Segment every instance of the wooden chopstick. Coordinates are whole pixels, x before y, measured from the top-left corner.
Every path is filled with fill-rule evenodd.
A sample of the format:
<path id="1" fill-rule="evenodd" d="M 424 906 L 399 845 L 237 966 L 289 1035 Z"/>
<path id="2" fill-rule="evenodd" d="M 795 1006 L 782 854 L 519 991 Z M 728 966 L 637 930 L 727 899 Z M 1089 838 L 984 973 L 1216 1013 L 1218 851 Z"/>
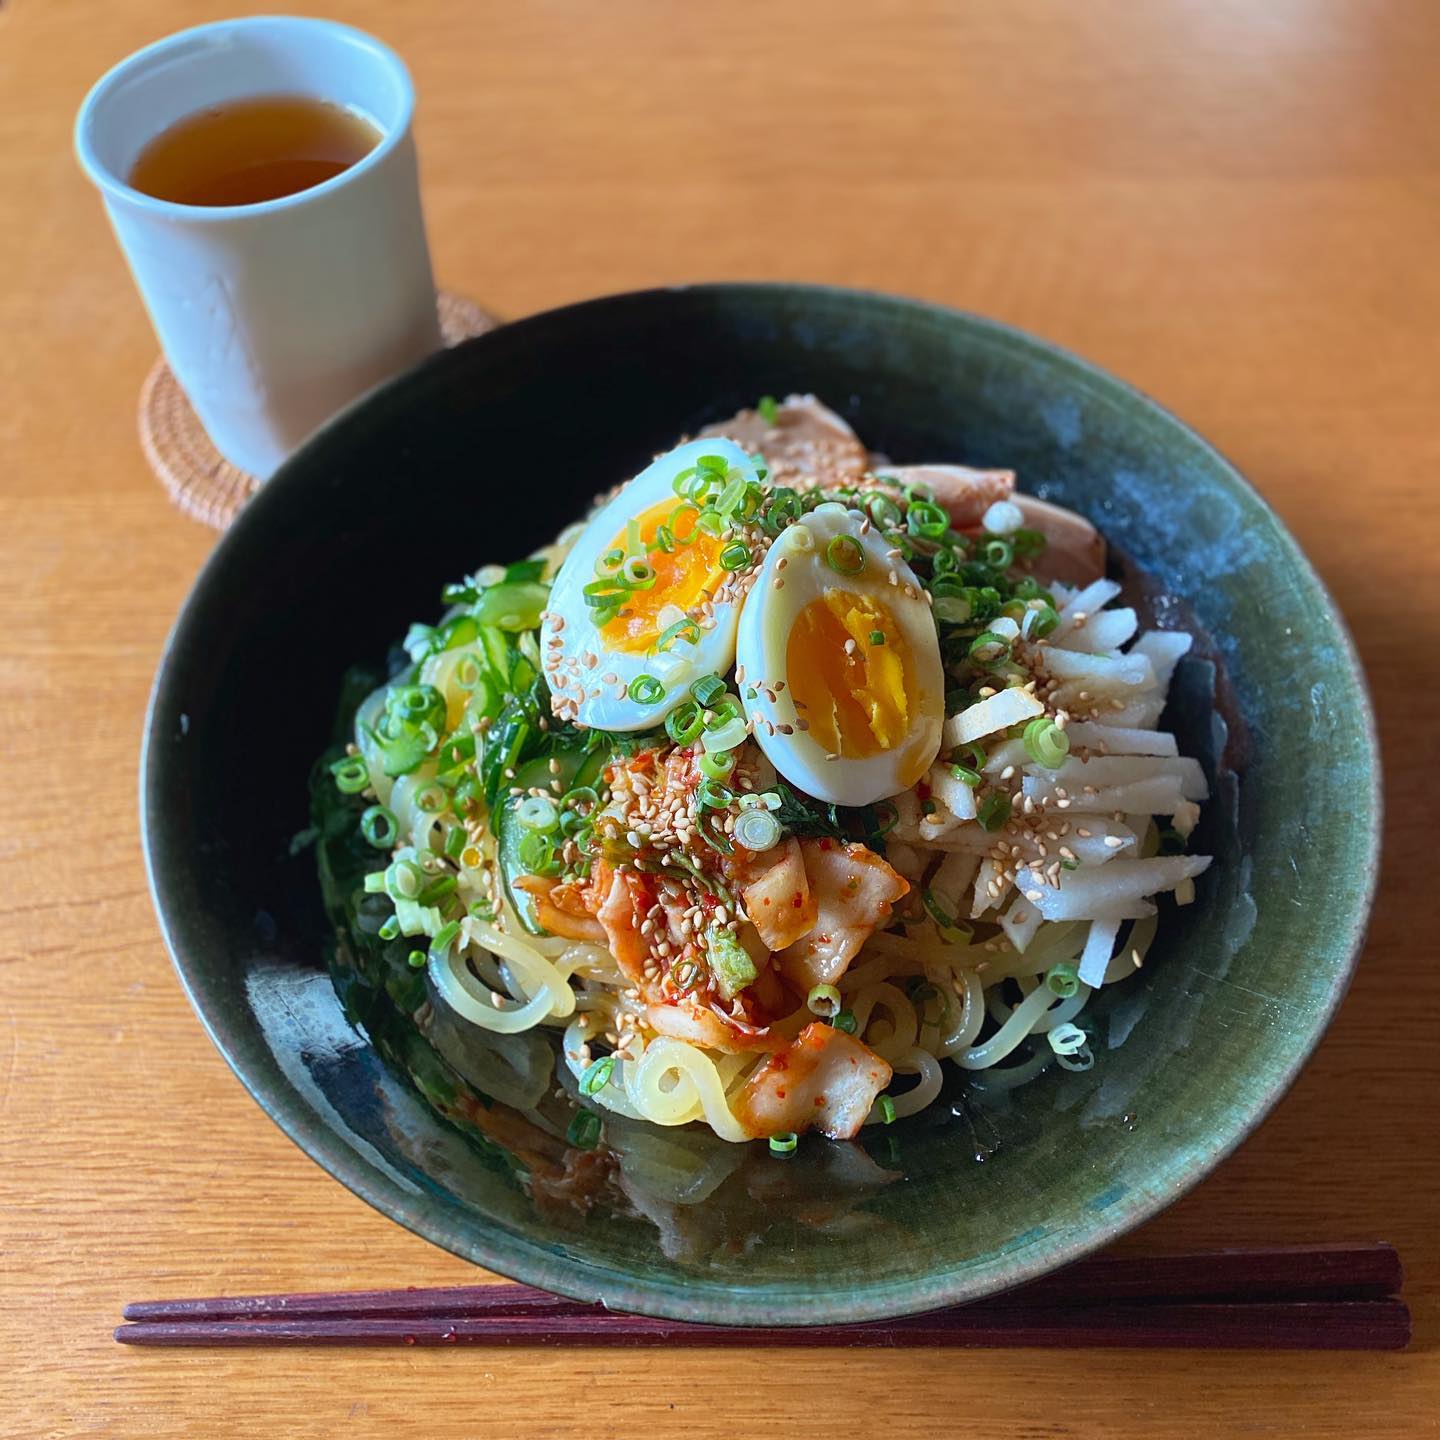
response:
<path id="1" fill-rule="evenodd" d="M 1314 1300 L 1381 1300 L 1400 1291 L 1403 1275 L 1399 1255 L 1389 1244 L 1371 1243 L 1252 1248 L 1153 1256 L 1102 1255 L 1088 1258 L 1028 1285 L 967 1307 L 970 1312 L 1044 1305 L 1059 1308 L 1110 1301 L 1140 1302 L 1261 1299 L 1271 1302 Z M 502 1283 L 473 1286 L 148 1301 L 129 1303 L 123 1311 L 126 1320 L 183 1323 L 206 1321 L 392 1318 L 431 1316 L 449 1319 L 601 1312 L 595 1307 L 523 1285 Z"/>
<path id="2" fill-rule="evenodd" d="M 120 1343 L 166 1347 L 363 1346 L 407 1345 L 725 1347 L 752 1345 L 799 1347 L 1077 1347 L 1389 1350 L 1404 1348 L 1410 1337 L 1410 1314 L 1402 1301 L 1387 1300 L 1226 1303 L 1109 1303 L 1090 1306 L 964 1307 L 925 1316 L 857 1325 L 766 1329 L 702 1326 L 623 1314 L 513 1314 L 447 1318 L 435 1316 L 250 1320 L 144 1321 L 118 1327 L 114 1336 Z"/>

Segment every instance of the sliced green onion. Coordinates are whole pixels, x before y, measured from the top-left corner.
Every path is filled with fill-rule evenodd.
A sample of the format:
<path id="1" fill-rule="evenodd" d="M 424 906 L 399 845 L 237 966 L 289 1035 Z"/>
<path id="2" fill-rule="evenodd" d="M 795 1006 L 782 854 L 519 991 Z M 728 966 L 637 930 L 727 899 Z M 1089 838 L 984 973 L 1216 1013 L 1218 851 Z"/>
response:
<path id="1" fill-rule="evenodd" d="M 622 574 L 626 582 L 634 589 L 647 589 L 653 587 L 656 582 L 657 575 L 654 567 L 641 557 L 631 556 L 626 560 Z"/>
<path id="2" fill-rule="evenodd" d="M 770 426 L 774 426 L 778 418 L 779 406 L 774 396 L 767 395 L 760 397 L 756 408 L 763 421 Z"/>
<path id="3" fill-rule="evenodd" d="M 456 663 L 452 673 L 452 678 L 457 688 L 469 692 L 477 691 L 484 682 L 484 672 L 477 656 L 473 654 L 464 654 Z"/>
<path id="4" fill-rule="evenodd" d="M 790 1154 L 796 1150 L 798 1143 L 798 1135 L 794 1132 L 786 1132 L 769 1137 L 769 1148 L 771 1153 L 778 1156 Z"/>
<path id="5" fill-rule="evenodd" d="M 721 515 L 729 519 L 733 514 L 744 498 L 746 487 L 749 482 L 744 474 L 737 472 L 730 477 L 713 503 L 713 508 Z"/>
<path id="6" fill-rule="evenodd" d="M 655 677 L 647 673 L 642 673 L 633 679 L 628 688 L 630 698 L 640 704 L 648 706 L 657 704 L 664 699 L 666 692 L 664 685 Z"/>
<path id="7" fill-rule="evenodd" d="M 991 666 L 999 663 L 1009 656 L 1010 645 L 1006 638 L 992 631 L 984 631 L 971 642 L 968 651 L 969 658 L 982 665 Z"/>
<path id="8" fill-rule="evenodd" d="M 713 780 L 703 780 L 697 788 L 696 795 L 701 807 L 718 810 L 728 808 L 734 797 L 729 789 Z"/>
<path id="9" fill-rule="evenodd" d="M 737 698 L 726 694 L 719 700 L 707 706 L 703 723 L 707 731 L 718 731 L 738 720 L 743 721 L 743 713 Z"/>
<path id="10" fill-rule="evenodd" d="M 834 986 L 829 984 L 818 984 L 809 991 L 807 998 L 807 1006 L 812 1013 L 825 1018 L 834 1018 L 842 1009 L 842 999 L 840 991 Z"/>
<path id="11" fill-rule="evenodd" d="M 734 749 L 743 743 L 749 733 L 746 723 L 739 715 L 729 717 L 724 723 L 706 729 L 702 737 L 702 744 L 706 752 L 713 754 Z"/>
<path id="12" fill-rule="evenodd" d="M 596 1060 L 585 1069 L 580 1078 L 579 1087 L 581 1093 L 587 1096 L 594 1096 L 609 1083 L 617 1061 L 613 1055 L 607 1055 Z"/>
<path id="13" fill-rule="evenodd" d="M 343 794 L 357 794 L 368 788 L 370 782 L 368 768 L 362 757 L 351 756 L 334 763 L 330 768 L 337 788 Z"/>
<path id="14" fill-rule="evenodd" d="M 1017 597 L 1026 601 L 1039 600 L 1049 605 L 1053 606 L 1055 602 L 1055 596 L 1031 577 L 1027 576 L 1015 584 L 1014 592 Z"/>
<path id="15" fill-rule="evenodd" d="M 421 813 L 429 815 L 437 814 L 448 805 L 448 796 L 443 786 L 434 781 L 429 781 L 416 789 L 411 801 Z"/>
<path id="16" fill-rule="evenodd" d="M 676 643 L 683 642 L 696 646 L 701 638 L 700 627 L 694 619 L 687 616 L 664 629 L 655 641 L 655 650 L 660 653 L 667 653 Z"/>
<path id="17" fill-rule="evenodd" d="M 716 781 L 725 781 L 734 769 L 736 758 L 732 750 L 720 750 L 715 752 L 703 751 L 698 762 L 700 771 L 708 778 Z"/>
<path id="18" fill-rule="evenodd" d="M 529 830 L 521 837 L 517 851 L 517 858 L 523 870 L 527 873 L 537 875 L 546 875 L 558 872 L 559 867 L 554 842 L 548 835 L 534 830 Z"/>
<path id="19" fill-rule="evenodd" d="M 600 1117 L 589 1109 L 580 1109 L 572 1118 L 566 1131 L 566 1141 L 575 1148 L 588 1151 L 594 1149 L 600 1137 L 602 1125 Z"/>
<path id="20" fill-rule="evenodd" d="M 826 561 L 832 570 L 842 575 L 851 576 L 862 573 L 866 566 L 866 558 L 863 548 L 855 538 L 847 535 L 838 535 L 831 539 L 826 549 Z"/>
<path id="21" fill-rule="evenodd" d="M 430 942 L 430 954 L 439 959 L 443 959 L 450 946 L 459 934 L 461 928 L 458 921 L 450 921 L 437 932 Z"/>
<path id="22" fill-rule="evenodd" d="M 953 763 L 950 767 L 951 776 L 973 789 L 981 785 L 983 778 L 979 771 L 959 763 Z"/>
<path id="23" fill-rule="evenodd" d="M 678 745 L 688 745 L 698 738 L 704 730 L 704 723 L 699 705 L 692 700 L 686 700 L 667 716 L 665 722 L 665 729 L 672 742 Z"/>
<path id="24" fill-rule="evenodd" d="M 766 528 L 772 533 L 777 533 L 799 520 L 804 513 L 804 503 L 800 494 L 791 487 L 779 486 L 771 491 L 770 500 L 765 516 Z"/>
<path id="25" fill-rule="evenodd" d="M 407 859 L 394 861 L 385 872 L 385 890 L 392 898 L 413 900 L 420 894 L 426 883 L 425 874 L 415 862 Z"/>
<path id="26" fill-rule="evenodd" d="M 899 525 L 904 518 L 901 509 L 891 497 L 883 492 L 876 492 L 867 497 L 865 507 L 872 521 L 883 530 Z"/>
<path id="27" fill-rule="evenodd" d="M 987 537 L 981 549 L 981 555 L 985 564 L 1000 570 L 1008 569 L 1015 559 L 1014 546 L 1007 540 L 996 537 Z"/>
<path id="28" fill-rule="evenodd" d="M 722 550 L 719 557 L 721 567 L 727 571 L 739 571 L 751 563 L 753 557 L 749 547 L 744 541 L 733 541 Z"/>
<path id="29" fill-rule="evenodd" d="M 622 547 L 615 547 L 605 552 L 597 558 L 594 568 L 595 575 L 603 579 L 607 578 L 612 579 L 619 575 L 627 557 L 627 551 Z"/>
<path id="30" fill-rule="evenodd" d="M 1044 638 L 1051 634 L 1058 626 L 1061 620 L 1058 612 L 1051 604 L 1043 603 L 1039 608 L 1031 612 L 1035 618 L 1027 622 L 1027 636 L 1035 638 Z"/>
<path id="31" fill-rule="evenodd" d="M 1010 818 L 1012 806 L 1010 798 L 1002 792 L 993 791 L 978 804 L 977 817 L 984 830 L 994 832 L 1000 830 Z"/>
<path id="32" fill-rule="evenodd" d="M 1079 984 L 1078 971 L 1074 965 L 1066 962 L 1060 962 L 1051 967 L 1046 973 L 1045 982 L 1048 989 L 1062 999 L 1069 999 L 1078 992 Z"/>
<path id="33" fill-rule="evenodd" d="M 452 861 L 458 860 L 468 844 L 468 837 L 464 828 L 459 825 L 453 825 L 446 834 L 443 850 L 445 857 Z"/>
<path id="34" fill-rule="evenodd" d="M 853 1012 L 847 1009 L 843 1009 L 836 1013 L 831 1022 L 835 1028 L 849 1034 L 854 1034 L 857 1029 L 857 1021 Z"/>
<path id="35" fill-rule="evenodd" d="M 893 1099 L 888 1095 L 880 1095 L 878 1102 L 879 1115 L 882 1123 L 888 1125 L 894 1123 L 896 1116 L 896 1111 Z"/>
<path id="36" fill-rule="evenodd" d="M 1048 1033 L 1047 1037 L 1052 1050 L 1058 1055 L 1074 1054 L 1088 1044 L 1088 1037 L 1085 1031 L 1073 1023 L 1065 1022 L 1052 1028 Z"/>
<path id="37" fill-rule="evenodd" d="M 701 977 L 701 968 L 695 961 L 687 959 L 682 961 L 671 970 L 671 977 L 680 993 L 685 993 L 694 988 Z"/>
<path id="38" fill-rule="evenodd" d="M 378 932 L 379 938 L 385 941 L 392 941 L 400 935 L 400 924 L 397 916 L 392 914 L 381 926 Z"/>
<path id="39" fill-rule="evenodd" d="M 737 820 L 733 832 L 735 840 L 747 850 L 758 853 L 771 849 L 781 838 L 781 825 L 766 809 L 751 808 L 743 811 Z"/>
<path id="40" fill-rule="evenodd" d="M 516 805 L 515 817 L 519 824 L 529 831 L 543 833 L 553 832 L 559 826 L 559 811 L 555 803 L 549 797 L 532 795 L 524 798 Z"/>
<path id="41" fill-rule="evenodd" d="M 365 893 L 370 894 L 387 893 L 386 882 L 387 871 L 375 871 L 364 875 L 363 888 Z"/>
<path id="42" fill-rule="evenodd" d="M 886 638 L 884 632 L 880 630 L 872 630 L 869 634 L 869 643 L 874 646 L 878 646 L 886 644 Z"/>
<path id="43" fill-rule="evenodd" d="M 678 506 L 673 510 L 666 523 L 677 544 L 682 546 L 692 544 L 698 531 L 701 514 L 699 507 L 688 501 Z M 681 535 L 680 522 L 687 514 L 692 518 L 688 533 Z"/>
<path id="44" fill-rule="evenodd" d="M 690 685 L 690 692 L 696 702 L 703 707 L 707 707 L 725 693 L 725 682 L 715 675 L 711 674 L 699 678 Z"/>
<path id="45" fill-rule="evenodd" d="M 425 951 L 414 949 L 408 953 L 407 960 L 409 967 L 417 970 L 426 968 L 428 958 Z"/>
<path id="46" fill-rule="evenodd" d="M 1026 752 L 1035 763 L 1049 769 L 1057 769 L 1063 764 L 1070 751 L 1069 737 L 1053 720 L 1045 716 L 1040 716 L 1028 723 L 1023 731 L 1023 741 Z"/>
<path id="47" fill-rule="evenodd" d="M 949 528 L 949 515 L 942 509 L 929 500 L 913 500 L 910 505 L 906 518 L 907 527 L 912 534 L 931 541 L 943 539 Z"/>
<path id="48" fill-rule="evenodd" d="M 730 463 L 723 456 L 715 455 L 705 455 L 697 458 L 697 469 L 714 474 L 724 475 L 728 473 Z"/>
<path id="49" fill-rule="evenodd" d="M 386 850 L 393 848 L 399 835 L 399 823 L 393 812 L 384 806 L 374 805 L 366 809 L 361 816 L 360 825 L 362 834 L 367 842 L 376 849 Z"/>

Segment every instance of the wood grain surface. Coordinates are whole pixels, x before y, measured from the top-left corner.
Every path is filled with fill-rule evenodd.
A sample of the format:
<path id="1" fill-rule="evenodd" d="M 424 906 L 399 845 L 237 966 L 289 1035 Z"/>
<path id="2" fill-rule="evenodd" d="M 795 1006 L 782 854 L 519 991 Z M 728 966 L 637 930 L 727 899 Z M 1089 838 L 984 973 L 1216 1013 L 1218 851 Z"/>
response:
<path id="1" fill-rule="evenodd" d="M 0 1436 L 490 1437 L 789 1434 L 1157 1437 L 1244 1434 L 1410 1437 L 1433 1432 L 1440 1400 L 1435 1089 L 1440 1069 L 1435 887 L 1422 860 L 1436 812 L 1440 513 L 1440 8 L 1430 0 L 807 0 L 411 0 L 305 4 L 374 30 L 403 51 L 417 79 L 425 199 L 438 276 L 510 316 L 599 292 L 695 279 L 794 277 L 898 290 L 987 312 L 1056 339 L 1138 384 L 1199 427 L 1244 469 L 1292 527 L 1350 616 L 1377 696 L 1388 772 L 1387 868 L 1369 944 L 1350 998 L 1314 1063 L 1260 1134 L 1198 1190 L 1124 1244 L 1133 1251 L 1231 1243 L 1389 1238 L 1407 1258 L 1418 1340 L 1407 1355 L 952 1351 L 808 1357 L 792 1352 L 153 1352 L 122 1351 L 108 1337 L 124 1300 L 146 1296 L 463 1282 L 476 1273 L 380 1217 L 324 1175 L 264 1118 L 210 1047 L 174 979 L 151 913 L 137 840 L 136 764 L 146 692 L 168 628 L 213 535 L 170 509 L 136 447 L 134 404 L 155 344 L 98 204 L 69 154 L 72 115 L 91 80 L 133 48 L 171 30 L 255 6 L 235 0 L 11 0 L 0 5 L 0 1226 Z"/>

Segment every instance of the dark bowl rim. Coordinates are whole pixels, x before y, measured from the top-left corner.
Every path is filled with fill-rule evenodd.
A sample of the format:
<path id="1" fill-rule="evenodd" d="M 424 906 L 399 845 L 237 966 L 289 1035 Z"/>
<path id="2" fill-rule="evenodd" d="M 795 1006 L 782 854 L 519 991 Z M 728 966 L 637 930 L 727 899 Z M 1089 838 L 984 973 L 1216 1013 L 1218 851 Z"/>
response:
<path id="1" fill-rule="evenodd" d="M 378 1174 L 367 1174 L 350 1149 L 330 1144 L 307 1106 L 266 1092 L 247 1072 L 229 1023 L 204 1005 L 203 972 L 187 958 L 183 920 L 169 917 L 162 845 L 165 820 L 159 801 L 167 748 L 159 728 L 177 684 L 176 660 L 190 614 L 244 533 L 260 524 L 280 492 L 305 470 L 312 451 L 380 396 L 397 394 L 452 362 L 453 350 L 441 350 L 362 396 L 316 431 L 254 495 L 208 556 L 187 594 L 164 644 L 146 712 L 139 775 L 140 820 L 147 882 L 161 932 L 184 991 L 214 1046 L 263 1111 L 306 1155 L 374 1209 L 422 1238 L 487 1269 L 560 1295 L 634 1313 L 709 1324 L 793 1326 L 887 1319 L 970 1302 L 1023 1284 L 1091 1254 L 1154 1217 L 1199 1184 L 1255 1132 L 1294 1082 L 1317 1048 L 1347 991 L 1363 947 L 1377 888 L 1383 811 L 1381 764 L 1373 700 L 1352 633 L 1328 588 L 1274 509 L 1226 456 L 1184 421 L 1141 390 L 1073 352 L 1009 324 L 954 307 L 867 289 L 783 281 L 695 283 L 613 293 L 543 310 L 463 342 L 456 350 L 492 343 L 492 336 L 592 310 L 661 302 L 674 295 L 712 295 L 718 299 L 802 294 L 923 314 L 944 325 L 961 324 L 1070 368 L 1109 391 L 1158 413 L 1210 458 L 1228 482 L 1249 495 L 1269 517 L 1293 564 L 1317 591 L 1360 698 L 1370 789 L 1364 859 L 1367 880 L 1346 920 L 1348 944 L 1330 979 L 1305 1042 L 1287 1069 L 1268 1085 L 1238 1121 L 1198 1146 L 1182 1181 L 1160 1193 L 1136 1190 L 1110 1207 L 1085 1236 L 1036 1241 L 1021 1252 L 1001 1253 L 986 1273 L 961 1277 L 952 1272 L 858 1289 L 846 1285 L 804 1302 L 774 1295 L 769 1289 L 689 1289 L 684 1283 L 640 1279 L 598 1262 L 569 1260 L 495 1228 L 479 1234 L 450 1227 L 435 1215 L 425 1194 L 411 1194 Z"/>

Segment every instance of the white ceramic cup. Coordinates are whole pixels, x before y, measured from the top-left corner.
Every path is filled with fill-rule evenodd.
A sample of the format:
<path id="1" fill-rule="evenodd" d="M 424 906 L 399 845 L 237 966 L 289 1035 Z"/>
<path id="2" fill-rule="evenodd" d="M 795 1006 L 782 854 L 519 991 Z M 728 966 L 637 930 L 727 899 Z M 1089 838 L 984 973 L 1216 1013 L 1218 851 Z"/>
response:
<path id="1" fill-rule="evenodd" d="M 257 17 L 210 24 L 178 33 L 135 53 L 103 77 L 87 96 L 76 121 L 76 149 L 83 168 L 97 185 L 167 359 L 218 450 L 233 464 L 263 479 L 321 423 L 363 392 L 440 347 L 434 287 L 420 204 L 412 122 L 415 92 L 400 58 L 373 38 L 341 23 L 294 17 Z M 237 99 L 273 94 L 310 96 L 355 110 L 373 123 L 383 138 L 357 165 L 312 188 L 255 205 L 203 207 L 152 199 L 126 182 L 146 143 L 189 114 Z"/>

